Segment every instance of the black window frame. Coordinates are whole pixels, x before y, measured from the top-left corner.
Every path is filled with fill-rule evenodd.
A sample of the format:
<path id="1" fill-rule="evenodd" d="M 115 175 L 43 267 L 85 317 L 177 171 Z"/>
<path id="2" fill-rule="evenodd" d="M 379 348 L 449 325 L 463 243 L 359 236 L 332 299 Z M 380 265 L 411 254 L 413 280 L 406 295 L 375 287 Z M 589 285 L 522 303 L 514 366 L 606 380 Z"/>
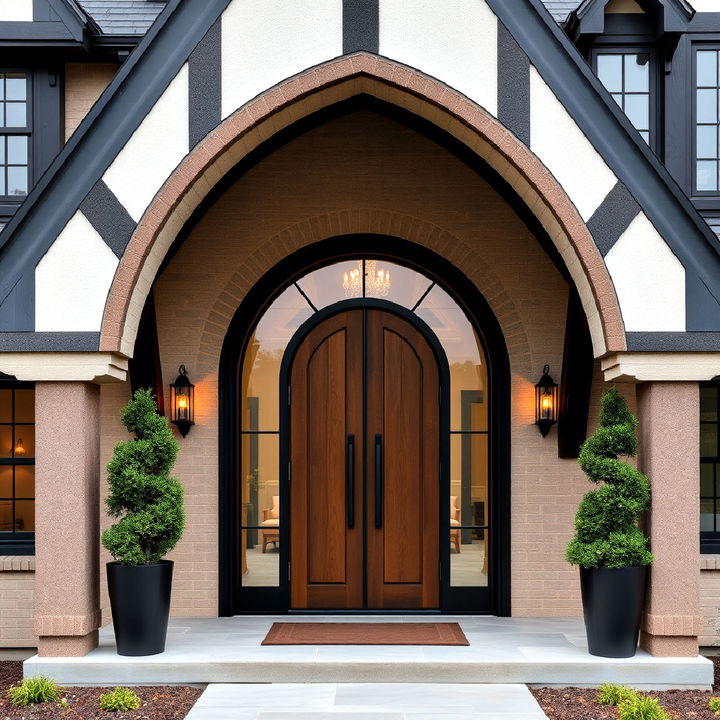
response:
<path id="1" fill-rule="evenodd" d="M 697 92 L 698 88 L 697 69 L 697 63 L 698 53 L 702 51 L 716 51 L 720 56 L 720 40 L 714 37 L 712 41 L 702 40 L 692 42 L 690 52 L 690 60 L 691 82 L 689 91 L 691 108 L 689 129 L 690 151 L 689 155 L 690 169 L 689 176 L 691 185 L 690 194 L 692 198 L 713 200 L 720 199 L 720 137 L 718 141 L 718 189 L 711 191 L 699 190 L 697 186 L 697 164 L 698 160 L 697 139 Z M 719 57 L 718 94 L 720 97 L 720 59 Z M 718 131 L 720 136 L 720 109 L 719 107 L 718 120 Z"/>
<path id="2" fill-rule="evenodd" d="M 658 71 L 658 54 L 655 45 L 649 42 L 617 42 L 606 39 L 602 42 L 598 41 L 592 48 L 590 52 L 590 61 L 594 73 L 599 79 L 597 59 L 599 55 L 612 55 L 645 54 L 649 55 L 649 136 L 648 145 L 659 157 L 659 152 L 662 146 L 661 135 L 660 109 L 659 104 L 661 96 L 659 84 L 661 75 Z M 629 117 L 630 124 L 634 126 Z"/>
<path id="3" fill-rule="evenodd" d="M 0 139 L 9 136 L 24 136 L 28 138 L 27 153 L 27 192 L 23 195 L 0 194 L 0 206 L 8 204 L 18 205 L 22 203 L 29 193 L 35 183 L 34 160 L 35 154 L 34 150 L 35 128 L 36 124 L 34 95 L 35 91 L 34 75 L 32 70 L 26 66 L 12 67 L 0 66 L 0 76 L 18 74 L 26 75 L 26 125 L 22 127 L 8 127 L 0 124 Z M 5 164 L 0 166 L 2 168 L 8 166 L 8 157 L 5 153 Z M 7 100 L 0 100 L 0 104 L 5 103 Z"/>
<path id="4" fill-rule="evenodd" d="M 35 556 L 35 531 L 24 531 L 18 532 L 14 530 L 0 532 L 0 555 Z M 11 390 L 26 389 L 35 390 L 35 384 L 31 382 L 26 382 L 11 380 L 0 380 L 0 390 L 13 389 Z M 0 458 L 0 466 L 36 466 L 36 458 L 13 458 Z M 37 425 L 33 417 L 33 427 Z M 36 503 L 36 495 L 31 499 Z M 13 415 L 13 425 L 15 424 Z"/>

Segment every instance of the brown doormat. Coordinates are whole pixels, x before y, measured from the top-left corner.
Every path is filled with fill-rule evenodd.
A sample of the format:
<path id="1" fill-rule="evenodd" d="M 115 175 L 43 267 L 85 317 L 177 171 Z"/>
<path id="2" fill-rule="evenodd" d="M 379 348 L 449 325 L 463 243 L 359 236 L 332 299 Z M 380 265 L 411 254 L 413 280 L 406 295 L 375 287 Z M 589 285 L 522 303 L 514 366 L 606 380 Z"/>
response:
<path id="1" fill-rule="evenodd" d="M 468 646 L 469 642 L 458 623 L 368 623 L 336 622 L 319 623 L 307 622 L 282 622 L 274 623 L 261 645 L 419 645 Z"/>

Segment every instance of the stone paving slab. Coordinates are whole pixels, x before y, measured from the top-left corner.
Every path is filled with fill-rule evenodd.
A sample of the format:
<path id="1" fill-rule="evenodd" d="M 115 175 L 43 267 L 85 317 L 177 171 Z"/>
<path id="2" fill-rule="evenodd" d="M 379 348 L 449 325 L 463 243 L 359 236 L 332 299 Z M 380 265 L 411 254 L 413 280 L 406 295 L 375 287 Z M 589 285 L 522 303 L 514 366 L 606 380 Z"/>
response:
<path id="1" fill-rule="evenodd" d="M 186 720 L 548 720 L 526 685 L 518 684 L 498 684 L 482 685 L 460 684 L 373 684 L 210 684 L 188 715 Z"/>

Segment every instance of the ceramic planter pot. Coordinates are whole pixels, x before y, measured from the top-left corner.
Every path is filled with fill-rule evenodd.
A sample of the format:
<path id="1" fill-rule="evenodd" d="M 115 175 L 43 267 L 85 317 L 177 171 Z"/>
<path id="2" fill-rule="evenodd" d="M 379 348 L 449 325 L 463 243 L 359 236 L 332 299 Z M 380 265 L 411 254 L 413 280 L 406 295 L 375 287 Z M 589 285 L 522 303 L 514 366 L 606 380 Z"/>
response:
<path id="1" fill-rule="evenodd" d="M 627 658 L 635 655 L 637 646 L 645 594 L 647 567 L 630 567 L 626 568 L 580 568 L 580 574 L 582 598 L 589 653 L 596 656 L 612 658 Z"/>
<path id="2" fill-rule="evenodd" d="M 126 656 L 144 656 L 162 653 L 165 648 L 170 605 L 173 568 L 173 561 L 163 560 L 158 564 L 143 566 L 126 566 L 116 562 L 107 562 L 107 580 L 118 655 Z"/>

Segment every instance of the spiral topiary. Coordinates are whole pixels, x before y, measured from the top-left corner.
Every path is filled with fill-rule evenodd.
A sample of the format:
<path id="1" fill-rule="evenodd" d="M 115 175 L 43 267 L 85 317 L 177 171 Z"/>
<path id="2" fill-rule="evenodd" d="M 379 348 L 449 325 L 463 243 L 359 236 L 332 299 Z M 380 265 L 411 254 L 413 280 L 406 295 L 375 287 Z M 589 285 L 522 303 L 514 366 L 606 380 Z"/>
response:
<path id="1" fill-rule="evenodd" d="M 566 557 L 569 562 L 585 568 L 611 567 L 636 567 L 650 564 L 654 559 L 648 548 L 648 540 L 637 525 L 641 513 L 647 509 L 651 497 L 648 479 L 633 466 L 618 459 L 619 456 L 634 457 L 637 452 L 637 419 L 629 412 L 625 399 L 614 387 L 603 395 L 601 402 L 600 423 L 594 435 L 587 439 L 581 448 L 579 459 L 580 466 L 591 481 L 602 485 L 597 489 L 586 494 L 581 502 L 575 518 L 576 535 L 567 547 Z"/>
<path id="2" fill-rule="evenodd" d="M 183 489 L 179 482 L 168 474 L 177 456 L 178 446 L 166 419 L 158 414 L 156 403 L 150 390 L 136 390 L 132 400 L 121 410 L 121 419 L 127 430 L 135 434 L 135 439 L 116 444 L 113 457 L 107 465 L 110 493 L 106 501 L 109 516 L 122 518 L 118 522 L 103 532 L 102 543 L 116 561 L 129 566 L 156 564 L 176 545 L 184 529 Z"/>

